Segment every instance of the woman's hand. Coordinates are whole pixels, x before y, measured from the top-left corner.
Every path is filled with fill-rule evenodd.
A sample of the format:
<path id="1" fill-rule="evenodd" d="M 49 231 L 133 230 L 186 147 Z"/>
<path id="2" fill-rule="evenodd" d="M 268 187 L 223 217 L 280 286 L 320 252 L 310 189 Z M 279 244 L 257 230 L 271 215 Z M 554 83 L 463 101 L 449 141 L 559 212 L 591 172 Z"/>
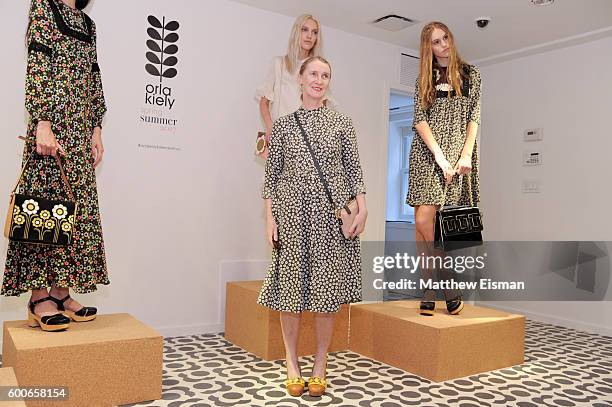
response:
<path id="1" fill-rule="evenodd" d="M 274 241 L 278 241 L 278 228 L 277 224 L 274 219 L 274 217 L 270 214 L 267 215 L 266 228 L 266 235 L 268 242 L 271 247 L 274 247 Z"/>
<path id="2" fill-rule="evenodd" d="M 439 167 L 442 169 L 445 180 L 446 185 L 450 184 L 456 172 L 448 161 L 442 153 L 440 153 L 435 155 L 435 160 Z"/>
<path id="3" fill-rule="evenodd" d="M 471 172 L 472 168 L 471 164 L 472 160 L 471 156 L 463 155 L 461 157 L 455 166 L 454 171 L 459 175 L 467 174 L 467 173 Z"/>
<path id="4" fill-rule="evenodd" d="M 367 210 L 362 210 L 360 209 L 353 222 L 349 230 L 350 236 L 352 240 L 359 235 L 364 231 L 368 213 L 367 214 Z"/>
<path id="5" fill-rule="evenodd" d="M 261 154 L 261 157 L 266 161 L 269 155 L 269 146 L 271 135 L 271 129 L 267 129 L 265 136 L 266 144 L 266 146 L 264 150 Z"/>
<path id="6" fill-rule="evenodd" d="M 66 154 L 64 149 L 58 142 L 51 128 L 51 122 L 47 121 L 39 121 L 37 125 L 36 132 L 36 152 L 41 155 L 46 156 L 50 155 L 54 157 L 56 156 L 58 152 L 63 155 Z"/>
<path id="7" fill-rule="evenodd" d="M 94 161 L 94 165 L 93 163 L 94 169 L 101 162 L 104 152 L 104 150 L 102 142 L 101 129 L 100 127 L 95 127 L 93 131 L 92 140 L 92 154 Z"/>

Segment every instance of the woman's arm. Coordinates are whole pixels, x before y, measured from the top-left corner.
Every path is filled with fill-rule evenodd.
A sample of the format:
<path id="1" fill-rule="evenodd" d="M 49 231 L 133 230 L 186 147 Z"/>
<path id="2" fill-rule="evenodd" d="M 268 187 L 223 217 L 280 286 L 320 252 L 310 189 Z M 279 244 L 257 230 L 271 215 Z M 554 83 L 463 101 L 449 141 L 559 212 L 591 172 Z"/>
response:
<path id="1" fill-rule="evenodd" d="M 52 129 L 52 124 L 54 109 L 54 94 L 55 90 L 52 72 L 54 18 L 46 0 L 32 0 L 29 15 L 29 23 L 27 35 L 28 52 L 25 91 L 25 101 L 26 109 L 30 115 L 32 123 L 36 124 L 35 134 L 36 138 L 36 150 L 38 154 L 55 156 L 58 150 L 61 154 L 65 153 L 57 141 Z"/>
<path id="2" fill-rule="evenodd" d="M 356 132 L 351 120 L 349 119 L 343 134 L 342 143 L 342 159 L 346 174 L 351 196 L 356 198 L 358 206 L 358 213 L 349 231 L 352 239 L 364 231 L 368 213 L 366 205 L 365 192 L 366 192 L 357 144 Z"/>
<path id="3" fill-rule="evenodd" d="M 273 123 L 270 110 L 270 102 L 274 100 L 274 93 L 277 78 L 278 62 L 278 58 L 274 58 L 267 71 L 264 80 L 256 91 L 255 96 L 259 104 L 260 112 L 266 131 L 266 140 L 269 144 L 271 138 Z M 269 152 L 268 146 L 262 154 L 263 159 L 267 159 Z"/>
<path id="4" fill-rule="evenodd" d="M 278 241 L 278 227 L 272 213 L 272 200 L 270 198 L 263 200 L 265 201 L 266 219 L 266 235 L 268 243 L 271 247 L 274 247 L 274 241 Z"/>
<path id="5" fill-rule="evenodd" d="M 107 109 L 103 89 L 100 69 L 98 64 L 97 55 L 97 33 L 95 23 L 91 21 L 93 44 L 93 53 L 92 60 L 94 61 L 91 68 L 91 78 L 92 82 L 91 95 L 91 104 L 92 110 L 91 114 L 93 131 L 92 138 L 92 154 L 94 161 L 93 165 L 95 169 L 101 161 L 104 153 L 104 149 L 102 141 L 102 121 Z"/>
<path id="6" fill-rule="evenodd" d="M 94 161 L 93 165 L 95 169 L 101 161 L 104 153 L 104 149 L 102 141 L 102 132 L 101 127 L 97 126 L 93 129 L 92 138 L 92 154 Z"/>
<path id="7" fill-rule="evenodd" d="M 451 182 L 455 172 L 445 156 L 435 138 L 427 121 L 428 115 L 421 102 L 419 92 L 419 82 L 417 77 L 414 96 L 414 110 L 413 127 L 414 129 L 433 155 L 435 160 L 439 167 L 443 170 L 445 181 L 448 185 Z"/>
<path id="8" fill-rule="evenodd" d="M 438 157 L 445 157 L 442 151 L 434 137 L 430 127 L 427 121 L 422 121 L 415 124 L 414 126 L 418 134 L 430 151 L 436 158 L 436 162 Z"/>
<path id="9" fill-rule="evenodd" d="M 473 65 L 470 70 L 470 87 L 468 120 L 466 136 L 460 159 L 456 165 L 455 168 L 458 174 L 465 174 L 470 172 L 472 168 L 472 157 L 480 121 L 481 78 L 479 70 Z"/>
<path id="10" fill-rule="evenodd" d="M 361 193 L 356 196 L 356 200 L 358 205 L 358 213 L 355 218 L 353 223 L 349 231 L 352 239 L 359 235 L 364 231 L 368 213 L 366 203 L 365 193 Z"/>
<path id="11" fill-rule="evenodd" d="M 97 33 L 95 24 L 91 20 L 93 42 L 92 59 L 90 91 L 91 105 L 92 110 L 91 112 L 92 128 L 98 127 L 102 127 L 103 118 L 107 110 L 102 83 L 100 68 L 98 64 L 97 53 Z"/>
<path id="12" fill-rule="evenodd" d="M 470 121 L 467 126 L 467 131 L 466 138 L 462 152 L 460 158 L 456 164 L 454 169 L 457 174 L 461 175 L 466 174 L 470 172 L 472 168 L 472 155 L 474 148 L 477 133 L 478 129 L 478 124 L 472 121 Z"/>
<path id="13" fill-rule="evenodd" d="M 272 120 L 270 110 L 270 101 L 265 97 L 261 97 L 259 105 L 260 107 L 260 113 L 264 122 L 266 130 L 266 140 L 269 142 L 272 128 Z"/>
<path id="14" fill-rule="evenodd" d="M 55 89 L 52 72 L 54 18 L 46 0 L 32 0 L 29 15 L 29 23 L 27 35 L 28 55 L 27 61 L 26 92 L 26 108 L 30 115 L 32 122 L 36 123 L 40 121 L 51 122 L 54 109 L 54 101 L 53 97 Z"/>
<path id="15" fill-rule="evenodd" d="M 351 196 L 355 197 L 366 192 L 365 186 L 358 148 L 357 141 L 356 132 L 351 119 L 347 118 L 343 132 L 341 151 L 342 157 L 342 163 L 344 167 Z"/>
<path id="16" fill-rule="evenodd" d="M 269 244 L 273 247 L 273 240 L 278 240 L 278 228 L 272 212 L 272 199 L 275 193 L 279 179 L 283 169 L 284 164 L 282 135 L 280 132 L 280 126 L 277 121 L 272 128 L 272 136 L 270 142 L 270 153 L 267 159 L 262 193 L 262 197 L 265 201 L 266 219 L 266 236 Z"/>

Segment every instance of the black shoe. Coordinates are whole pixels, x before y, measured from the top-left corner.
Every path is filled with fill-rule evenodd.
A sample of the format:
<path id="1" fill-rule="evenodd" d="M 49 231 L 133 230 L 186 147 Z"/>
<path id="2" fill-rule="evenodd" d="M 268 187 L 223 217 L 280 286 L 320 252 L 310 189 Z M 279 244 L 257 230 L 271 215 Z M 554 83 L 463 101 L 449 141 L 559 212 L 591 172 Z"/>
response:
<path id="1" fill-rule="evenodd" d="M 432 316 L 434 315 L 435 305 L 435 301 L 421 301 L 420 304 L 420 314 L 426 316 Z"/>
<path id="2" fill-rule="evenodd" d="M 35 301 L 30 301 L 28 305 L 28 325 L 33 328 L 40 326 L 43 331 L 58 331 L 67 329 L 70 324 L 70 319 L 61 313 L 50 315 L 46 315 L 41 317 L 35 314 L 34 312 L 36 305 L 46 301 L 54 301 L 52 297 L 48 296 Z"/>
<path id="3" fill-rule="evenodd" d="M 449 314 L 454 315 L 456 315 L 460 313 L 464 307 L 464 303 L 462 300 L 461 296 L 459 296 L 454 299 L 446 301 L 447 311 L 448 309 Z"/>
<path id="4" fill-rule="evenodd" d="M 64 302 L 71 298 L 69 294 L 66 297 L 60 300 L 51 296 L 50 297 L 57 305 L 59 310 L 64 314 L 71 319 L 76 322 L 85 322 L 90 321 L 96 318 L 97 312 L 97 308 L 93 307 L 87 307 L 83 306 L 82 308 L 75 312 L 65 309 Z"/>

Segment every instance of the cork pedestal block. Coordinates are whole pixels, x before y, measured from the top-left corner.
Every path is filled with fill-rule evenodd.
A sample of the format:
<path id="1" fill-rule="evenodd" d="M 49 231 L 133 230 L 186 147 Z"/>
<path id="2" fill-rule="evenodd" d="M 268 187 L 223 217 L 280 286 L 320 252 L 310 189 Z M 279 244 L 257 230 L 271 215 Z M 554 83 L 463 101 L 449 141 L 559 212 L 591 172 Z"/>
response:
<path id="1" fill-rule="evenodd" d="M 9 367 L 0 368 L 0 386 L 3 387 L 7 386 L 10 387 L 18 387 L 18 382 L 13 368 Z M 0 407 L 27 407 L 24 401 L 17 400 L 5 401 L 0 400 Z"/>
<path id="2" fill-rule="evenodd" d="M 83 323 L 71 323 L 70 328 L 62 332 L 45 332 L 38 328 L 29 328 L 24 321 L 4 321 L 3 365 L 13 367 L 20 387 L 68 387 L 69 399 L 65 401 L 27 401 L 27 406 L 113 406 L 150 400 L 161 399 L 162 384 L 163 338 L 154 330 L 127 314 L 99 315 L 94 321 Z"/>
<path id="3" fill-rule="evenodd" d="M 434 316 L 426 317 L 418 314 L 419 301 L 395 301 L 351 306 L 350 350 L 436 382 L 448 380 L 524 363 L 525 316 L 466 304 L 460 315 L 454 316 L 447 313 L 444 302 L 437 302 Z"/>
<path id="4" fill-rule="evenodd" d="M 262 284 L 262 280 L 252 281 L 228 282 L 226 288 L 226 303 L 225 336 L 227 340 L 265 360 L 272 360 L 283 359 L 285 355 L 279 316 L 279 312 L 270 309 L 257 304 L 256 301 Z M 330 348 L 330 352 L 348 349 L 349 305 L 343 305 L 335 316 L 334 331 Z M 298 346 L 298 356 L 314 354 L 316 349 L 314 322 L 313 314 L 305 311 L 302 316 Z"/>

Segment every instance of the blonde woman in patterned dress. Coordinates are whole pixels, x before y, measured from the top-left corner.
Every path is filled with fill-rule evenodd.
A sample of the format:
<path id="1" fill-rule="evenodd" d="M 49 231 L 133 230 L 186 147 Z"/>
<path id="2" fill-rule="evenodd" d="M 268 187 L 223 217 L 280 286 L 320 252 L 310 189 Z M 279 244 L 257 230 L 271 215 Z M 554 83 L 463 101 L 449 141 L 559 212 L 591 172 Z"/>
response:
<path id="1" fill-rule="evenodd" d="M 317 18 L 309 14 L 305 14 L 296 18 L 290 36 L 286 55 L 274 57 L 264 80 L 256 91 L 255 96 L 260 108 L 260 113 L 266 129 L 266 139 L 269 144 L 273 122 L 281 117 L 294 112 L 301 106 L 301 92 L 299 84 L 298 70 L 306 58 L 313 56 L 322 56 L 323 40 L 321 27 Z M 334 108 L 335 104 L 331 98 L 328 90 L 324 100 L 327 107 Z M 269 152 L 267 147 L 261 155 L 265 160 Z"/>
<path id="2" fill-rule="evenodd" d="M 94 307 L 85 307 L 69 296 L 69 287 L 78 293 L 88 293 L 96 290 L 96 284 L 109 284 L 103 242 L 94 169 L 102 159 L 101 122 L 106 109 L 96 53 L 96 29 L 94 23 L 82 10 L 89 0 L 31 0 L 27 38 L 28 51 L 26 85 L 26 108 L 29 114 L 28 138 L 32 141 L 25 145 L 23 159 L 32 156 L 24 173 L 22 184 L 23 193 L 53 200 L 66 199 L 67 195 L 54 156 L 60 155 L 77 202 L 75 225 L 71 246 L 58 247 L 11 241 L 9 244 L 1 294 L 7 296 L 17 296 L 28 291 L 32 291 L 28 309 L 29 326 L 38 326 L 47 331 L 54 331 L 68 328 L 70 321 L 85 322 L 95 318 L 97 311 Z M 51 215 L 40 212 L 41 219 Z"/>
<path id="3" fill-rule="evenodd" d="M 431 22 L 424 27 L 421 34 L 420 57 L 420 72 L 415 86 L 414 103 L 414 129 L 419 135 L 413 138 L 410 157 L 408 204 L 415 208 L 416 239 L 419 252 L 441 255 L 433 249 L 435 212 L 442 205 L 476 205 L 479 201 L 478 151 L 476 139 L 480 118 L 481 79 L 478 68 L 463 61 L 459 55 L 451 31 L 442 22 Z M 447 309 L 450 314 L 457 314 L 464 308 L 460 293 L 453 291 L 445 291 Z M 427 290 L 419 307 L 422 315 L 433 315 L 435 306 L 435 291 Z M 423 279 L 431 279 L 433 270 L 421 269 Z M 446 270 L 439 271 L 446 276 Z"/>
<path id="4" fill-rule="evenodd" d="M 323 101 L 331 76 L 331 66 L 322 57 L 311 57 L 302 64 L 299 75 L 303 98 L 302 107 L 294 113 L 280 118 L 273 125 L 270 152 L 266 167 L 263 195 L 266 204 L 268 241 L 273 247 L 276 240 L 281 246 L 274 250 L 270 267 L 257 302 L 280 312 L 280 316 L 287 361 L 287 391 L 296 397 L 302 394 L 305 385 L 298 362 L 297 343 L 301 313 L 306 310 L 315 313 L 317 349 L 312 375 L 307 386 L 310 396 L 320 396 L 325 392 L 327 354 L 333 330 L 333 317 L 342 304 L 361 301 L 361 262 L 360 243 L 357 237 L 364 229 L 367 216 L 364 184 L 357 146 L 355 130 L 349 117 L 325 107 Z M 357 199 L 359 210 L 351 229 L 353 240 L 344 238 L 326 193 L 297 121 L 302 125 L 329 187 L 336 207 L 343 207 L 353 196 Z"/>

